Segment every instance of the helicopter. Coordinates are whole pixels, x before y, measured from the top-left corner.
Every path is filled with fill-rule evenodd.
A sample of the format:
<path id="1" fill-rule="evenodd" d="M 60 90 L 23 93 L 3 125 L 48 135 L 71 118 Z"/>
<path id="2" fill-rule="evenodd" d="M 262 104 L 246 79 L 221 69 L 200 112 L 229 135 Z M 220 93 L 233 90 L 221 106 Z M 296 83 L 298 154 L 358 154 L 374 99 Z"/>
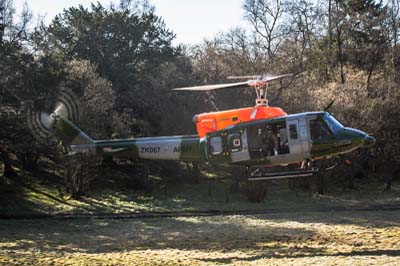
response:
<path id="1" fill-rule="evenodd" d="M 245 167 L 249 180 L 264 180 L 310 176 L 318 172 L 312 163 L 318 160 L 327 159 L 362 148 L 368 148 L 374 145 L 376 141 L 374 137 L 360 130 L 344 126 L 329 112 L 323 111 L 288 114 L 280 108 L 269 106 L 267 95 L 268 85 L 272 82 L 292 77 L 292 73 L 282 75 L 266 75 L 232 76 L 228 79 L 247 79 L 239 82 L 223 84 L 176 88 L 175 91 L 208 91 L 242 87 L 254 89 L 256 94 L 255 106 L 251 107 L 196 114 L 193 118 L 198 134 L 192 135 L 95 140 L 90 137 L 71 121 L 71 110 L 75 110 L 76 104 L 71 107 L 71 97 L 64 97 L 53 113 L 42 113 L 34 114 L 41 127 L 47 130 L 52 130 L 71 154 L 83 152 L 97 154 L 106 157 L 120 157 L 134 159 L 157 160 L 174 160 L 190 162 L 203 162 L 213 165 L 232 165 Z M 263 170 L 267 167 L 286 166 L 296 164 L 301 167 L 291 171 L 270 173 Z"/>

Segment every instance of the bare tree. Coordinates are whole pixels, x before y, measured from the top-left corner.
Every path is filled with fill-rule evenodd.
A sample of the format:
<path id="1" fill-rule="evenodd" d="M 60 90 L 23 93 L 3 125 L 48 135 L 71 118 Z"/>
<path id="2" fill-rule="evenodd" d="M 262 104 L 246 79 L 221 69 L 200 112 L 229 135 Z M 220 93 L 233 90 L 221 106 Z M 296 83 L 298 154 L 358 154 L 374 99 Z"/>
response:
<path id="1" fill-rule="evenodd" d="M 322 10 L 318 3 L 303 0 L 301 1 L 289 2 L 285 4 L 285 8 L 289 16 L 288 16 L 285 28 L 286 28 L 286 33 L 285 45 L 283 45 L 284 57 L 290 57 L 292 62 L 298 65 L 298 68 L 296 72 L 301 72 L 305 70 L 306 59 L 310 57 L 309 53 L 312 53 L 312 47 L 320 40 L 318 39 L 323 31 L 323 21 Z"/>
<path id="2" fill-rule="evenodd" d="M 284 26 L 283 28 L 284 18 L 284 6 L 281 0 L 246 0 L 244 4 L 244 8 L 246 12 L 246 16 L 248 20 L 251 24 L 254 30 L 257 34 L 263 38 L 264 42 L 264 48 L 266 49 L 268 56 L 270 60 L 274 59 L 277 51 L 285 35 Z"/>
<path id="3" fill-rule="evenodd" d="M 399 36 L 400 14 L 400 0 L 393 0 L 388 3 L 388 17 L 389 15 L 388 22 L 389 36 L 391 45 L 390 46 L 389 52 L 386 59 L 387 63 L 385 66 L 385 73 L 387 77 L 399 81 L 399 58 L 400 56 L 398 46 Z"/>
<path id="4" fill-rule="evenodd" d="M 0 43 L 2 43 L 6 29 L 12 26 L 13 21 L 13 17 L 15 10 L 14 11 L 12 0 L 0 0 Z"/>
<path id="5" fill-rule="evenodd" d="M 64 178 L 66 186 L 66 192 L 71 194 L 71 198 L 79 200 L 83 196 L 88 192 L 91 183 L 98 173 L 98 168 L 101 161 L 100 159 L 90 154 L 76 154 L 76 155 L 64 157 L 63 161 L 64 167 Z"/>
<path id="6" fill-rule="evenodd" d="M 26 1 L 23 6 L 23 10 L 21 12 L 18 17 L 19 18 L 15 23 L 13 19 L 14 18 L 15 10 L 13 6 L 13 0 L 0 0 L 0 43 L 7 41 L 13 44 L 28 40 L 28 26 L 32 19 L 32 13 L 29 9 Z"/>
<path id="7" fill-rule="evenodd" d="M 343 22 L 345 18 L 344 12 L 341 10 L 339 1 L 336 0 L 335 11 L 335 20 L 336 30 L 337 50 L 337 60 L 339 64 L 340 68 L 340 73 L 341 83 L 344 84 L 346 80 L 345 78 L 344 67 L 344 62 L 343 41 L 343 34 L 344 30 L 343 27 Z"/>
<path id="8" fill-rule="evenodd" d="M 329 77 L 331 73 L 332 61 L 332 38 L 333 34 L 332 29 L 332 0 L 328 0 L 328 37 L 327 54 L 327 60 L 326 58 L 327 64 L 326 73 L 327 71 L 327 77 Z"/>
<path id="9" fill-rule="evenodd" d="M 400 1 L 398 0 L 392 0 L 388 5 L 389 20 L 391 32 L 391 38 L 393 47 L 394 46 L 396 46 L 399 38 L 399 25 L 400 5 Z"/>

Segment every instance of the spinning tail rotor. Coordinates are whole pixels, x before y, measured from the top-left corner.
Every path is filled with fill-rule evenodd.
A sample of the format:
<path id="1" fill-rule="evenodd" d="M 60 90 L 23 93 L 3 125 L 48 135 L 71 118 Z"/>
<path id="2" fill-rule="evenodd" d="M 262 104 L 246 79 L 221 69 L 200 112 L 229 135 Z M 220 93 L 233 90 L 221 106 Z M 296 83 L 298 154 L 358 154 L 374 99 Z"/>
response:
<path id="1" fill-rule="evenodd" d="M 40 143 L 47 144 L 49 140 L 55 134 L 62 140 L 64 144 L 69 145 L 76 143 L 90 143 L 92 140 L 70 121 L 77 121 L 79 117 L 79 110 L 78 97 L 71 91 L 64 90 L 60 92 L 57 102 L 51 112 L 42 111 L 43 106 L 29 108 L 27 114 L 27 123 L 30 130 L 35 139 Z"/>

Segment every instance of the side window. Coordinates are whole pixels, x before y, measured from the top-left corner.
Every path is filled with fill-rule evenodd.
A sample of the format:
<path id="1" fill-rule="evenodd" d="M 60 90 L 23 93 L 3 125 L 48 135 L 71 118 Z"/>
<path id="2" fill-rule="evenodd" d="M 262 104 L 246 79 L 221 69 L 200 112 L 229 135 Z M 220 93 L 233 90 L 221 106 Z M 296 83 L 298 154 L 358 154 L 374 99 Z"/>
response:
<path id="1" fill-rule="evenodd" d="M 210 151 L 211 155 L 217 155 L 221 153 L 222 153 L 222 138 L 220 136 L 210 137 Z"/>
<path id="2" fill-rule="evenodd" d="M 311 119 L 313 120 L 309 120 L 310 133 L 311 139 L 312 141 L 319 140 L 323 140 L 329 138 L 331 134 L 328 129 L 326 124 L 321 120 L 317 119 Z"/>
<path id="3" fill-rule="evenodd" d="M 290 138 L 293 139 L 298 139 L 298 137 L 297 126 L 295 124 L 291 124 L 290 126 L 289 124 L 289 128 Z"/>

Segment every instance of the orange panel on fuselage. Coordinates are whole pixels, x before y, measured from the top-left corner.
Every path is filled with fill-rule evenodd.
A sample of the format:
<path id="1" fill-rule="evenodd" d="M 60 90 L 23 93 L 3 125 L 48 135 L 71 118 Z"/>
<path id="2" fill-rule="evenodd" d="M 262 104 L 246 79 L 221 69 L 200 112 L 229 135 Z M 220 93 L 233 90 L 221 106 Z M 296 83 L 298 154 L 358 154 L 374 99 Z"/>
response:
<path id="1" fill-rule="evenodd" d="M 199 137 L 204 137 L 207 133 L 220 130 L 229 126 L 244 122 L 245 122 L 263 119 L 267 119 L 284 116 L 288 114 L 280 108 L 274 107 L 259 106 L 257 107 L 253 107 L 237 109 L 229 110 L 218 112 L 205 113 L 201 114 L 195 116 L 194 119 Z"/>

